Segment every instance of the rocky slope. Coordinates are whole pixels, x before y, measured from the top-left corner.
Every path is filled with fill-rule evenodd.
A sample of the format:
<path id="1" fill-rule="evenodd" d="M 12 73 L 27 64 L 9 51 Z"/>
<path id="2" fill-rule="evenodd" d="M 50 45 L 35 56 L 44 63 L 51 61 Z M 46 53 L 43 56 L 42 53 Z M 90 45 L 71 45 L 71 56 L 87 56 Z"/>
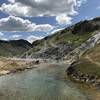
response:
<path id="1" fill-rule="evenodd" d="M 85 83 L 94 85 L 99 87 L 100 89 L 100 33 L 97 33 L 97 34 L 93 36 L 93 37 L 88 40 L 89 46 L 88 45 L 88 43 L 86 47 L 86 44 L 82 47 L 81 48 L 85 49 L 85 51 L 83 50 L 85 52 L 82 52 L 81 56 L 74 62 L 71 64 L 67 70 L 67 74 L 74 80 L 80 82 L 85 82 Z M 94 42 L 91 42 L 91 46 L 89 42 L 92 41 Z M 82 48 L 84 47 L 85 45 L 85 48 Z M 88 49 L 87 47 L 88 46 Z"/>
<path id="2" fill-rule="evenodd" d="M 68 53 L 69 54 L 65 56 L 64 59 L 66 59 L 68 61 L 69 59 L 71 63 L 72 63 L 77 60 L 79 60 L 79 59 L 84 53 L 85 52 L 90 49 L 94 47 L 96 45 L 100 43 L 100 31 L 97 31 L 91 34 L 95 34 L 92 36 L 78 47 L 76 48 L 72 51 Z"/>
<path id="3" fill-rule="evenodd" d="M 81 44 L 85 43 L 86 39 L 87 40 L 96 34 L 97 33 L 95 32 L 100 30 L 100 17 L 98 17 L 91 20 L 88 20 L 82 21 L 74 25 L 67 28 L 52 35 L 44 38 L 44 39 L 33 42 L 33 48 L 28 51 L 21 56 L 21 57 L 26 58 L 35 58 L 52 59 L 65 59 L 68 54 L 72 51 L 73 53 L 73 49 L 75 51 L 74 49 L 78 48 Z M 91 43 L 92 39 L 90 42 Z M 83 48 L 85 47 L 84 45 Z M 88 43 L 89 45 L 89 42 Z"/>
<path id="4" fill-rule="evenodd" d="M 34 58 L 39 59 L 37 58 L 44 59 L 53 59 L 57 60 L 61 59 L 66 55 L 70 52 L 68 51 L 71 51 L 73 49 L 71 45 L 67 44 L 59 44 L 59 45 L 52 47 L 48 47 L 47 49 L 43 49 L 35 53 L 33 53 L 29 55 L 28 54 L 28 58 Z M 26 56 L 26 58 L 27 58 L 27 57 Z"/>
<path id="5" fill-rule="evenodd" d="M 34 42 L 33 44 L 33 48 L 24 54 L 23 57 L 35 58 L 50 59 L 59 60 L 63 59 L 64 61 L 69 62 L 70 65 L 66 72 L 67 72 L 67 76 L 68 74 L 72 80 L 80 82 L 85 82 L 85 83 L 94 85 L 100 87 L 100 17 L 97 18 L 92 19 L 94 20 L 84 21 L 80 22 L 74 25 L 51 36 L 45 38 L 39 41 Z"/>

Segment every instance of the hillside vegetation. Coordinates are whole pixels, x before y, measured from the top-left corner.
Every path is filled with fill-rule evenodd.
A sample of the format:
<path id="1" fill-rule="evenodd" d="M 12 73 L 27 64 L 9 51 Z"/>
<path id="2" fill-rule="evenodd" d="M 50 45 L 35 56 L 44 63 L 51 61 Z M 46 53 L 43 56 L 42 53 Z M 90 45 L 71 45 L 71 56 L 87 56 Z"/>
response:
<path id="1" fill-rule="evenodd" d="M 30 58 L 34 58 L 55 59 L 60 59 L 67 55 L 68 53 L 72 51 L 83 43 L 87 40 L 94 35 L 95 35 L 96 31 L 100 30 L 100 17 L 98 17 L 91 20 L 79 21 L 81 22 L 77 23 L 76 24 L 62 30 L 53 34 L 54 35 L 50 35 L 41 40 L 38 40 L 34 42 L 31 44 L 27 41 L 25 40 L 16 40 L 6 41 L 0 40 L 0 56 L 8 57 L 12 57 L 15 56 L 24 58 L 28 57 Z"/>
<path id="2" fill-rule="evenodd" d="M 62 45 L 64 45 L 64 47 L 66 47 L 64 50 L 69 52 L 70 51 L 71 51 L 78 47 L 79 46 L 92 36 L 94 35 L 95 31 L 100 30 L 100 18 L 98 17 L 99 18 L 95 18 L 92 20 L 88 20 L 82 21 L 76 24 L 65 29 L 55 33 L 55 34 L 49 36 L 44 38 L 45 39 L 39 40 L 38 40 L 32 43 L 33 46 L 34 47 L 22 55 L 22 57 L 29 57 L 34 58 L 34 57 L 38 58 L 38 57 L 42 58 L 46 58 L 46 59 L 51 56 L 47 56 L 50 55 L 50 51 L 52 56 L 53 55 L 55 56 L 50 58 L 61 58 L 66 55 L 68 54 L 66 53 L 62 54 L 64 56 L 58 57 L 57 55 L 58 53 L 59 54 L 61 53 L 57 51 L 59 51 L 61 50 L 61 47 L 63 49 Z M 68 49 L 68 47 L 70 45 L 70 49 Z M 55 53 L 55 54 L 52 54 L 52 52 L 55 52 Z M 65 45 L 69 45 L 67 46 Z M 56 48 L 57 47 L 59 48 Z M 56 53 L 57 52 L 57 53 L 56 55 Z"/>
<path id="3" fill-rule="evenodd" d="M 86 51 L 81 57 L 79 61 L 76 65 L 76 70 L 79 71 L 80 71 L 85 74 L 96 75 L 100 76 L 100 44 L 97 44 L 96 46 L 91 49 Z"/>
<path id="4" fill-rule="evenodd" d="M 14 40 L 8 41 L 0 40 L 0 56 L 8 57 L 19 56 L 24 52 L 25 52 L 31 48 L 32 46 L 28 41 L 24 40 Z"/>

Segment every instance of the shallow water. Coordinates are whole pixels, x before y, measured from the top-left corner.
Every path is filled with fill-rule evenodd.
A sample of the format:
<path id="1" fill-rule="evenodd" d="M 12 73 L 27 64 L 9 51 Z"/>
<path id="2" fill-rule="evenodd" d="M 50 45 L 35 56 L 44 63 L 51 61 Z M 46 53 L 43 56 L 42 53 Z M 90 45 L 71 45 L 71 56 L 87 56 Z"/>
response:
<path id="1" fill-rule="evenodd" d="M 65 73 L 66 66 L 64 65 L 49 65 L 49 66 L 42 68 L 33 69 L 31 70 L 19 73 L 12 74 L 0 77 L 0 100 L 88 100 L 88 97 L 79 89 L 69 80 L 64 76 L 66 76 Z"/>

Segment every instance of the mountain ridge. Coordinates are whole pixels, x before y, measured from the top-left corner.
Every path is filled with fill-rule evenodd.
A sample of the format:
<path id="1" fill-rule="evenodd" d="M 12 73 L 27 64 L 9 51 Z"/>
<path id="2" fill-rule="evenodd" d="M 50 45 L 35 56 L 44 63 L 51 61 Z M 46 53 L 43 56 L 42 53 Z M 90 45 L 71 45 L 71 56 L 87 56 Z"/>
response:
<path id="1" fill-rule="evenodd" d="M 3 40 L 0 40 L 0 56 L 9 57 L 18 56 L 22 54 L 24 52 L 25 52 L 31 48 L 32 46 L 28 41 L 21 39 L 19 40 L 11 40 L 7 41 Z"/>

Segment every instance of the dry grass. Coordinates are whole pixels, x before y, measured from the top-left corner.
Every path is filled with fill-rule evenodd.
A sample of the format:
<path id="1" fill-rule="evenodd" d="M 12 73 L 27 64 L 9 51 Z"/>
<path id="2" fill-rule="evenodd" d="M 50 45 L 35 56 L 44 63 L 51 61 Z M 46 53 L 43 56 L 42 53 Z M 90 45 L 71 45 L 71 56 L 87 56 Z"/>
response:
<path id="1" fill-rule="evenodd" d="M 80 71 L 85 74 L 89 74 L 96 75 L 100 76 L 100 44 L 97 45 L 93 48 L 85 52 L 83 56 L 80 58 L 79 62 L 76 66 L 76 70 Z"/>
<path id="2" fill-rule="evenodd" d="M 13 60 L 5 58 L 0 58 L 0 71 L 8 70 L 11 71 L 9 70 L 14 70 L 18 69 L 23 68 L 32 64 L 32 62 L 26 61 L 20 60 L 22 61 L 18 60 Z"/>
<path id="3" fill-rule="evenodd" d="M 93 48 L 89 50 L 85 53 L 83 57 L 86 57 L 87 56 L 91 58 L 92 60 L 97 62 L 100 63 L 100 44 L 97 45 Z"/>

